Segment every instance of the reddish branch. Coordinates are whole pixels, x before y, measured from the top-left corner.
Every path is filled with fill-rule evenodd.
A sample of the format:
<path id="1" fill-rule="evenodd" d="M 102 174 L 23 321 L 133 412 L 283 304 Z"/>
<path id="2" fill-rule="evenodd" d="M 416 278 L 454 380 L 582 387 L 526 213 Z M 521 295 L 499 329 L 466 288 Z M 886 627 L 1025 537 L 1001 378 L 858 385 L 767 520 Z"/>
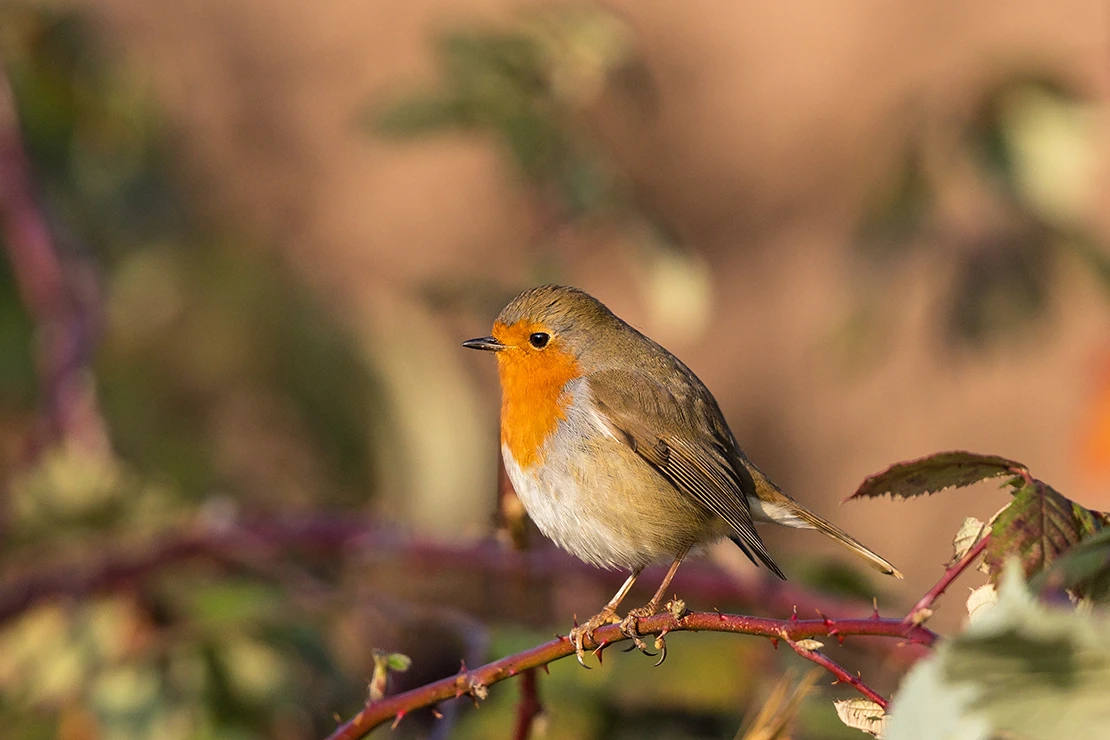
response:
<path id="1" fill-rule="evenodd" d="M 8 574 L 0 580 L 0 624 L 45 600 L 58 597 L 81 598 L 130 586 L 178 564 L 204 560 L 235 568 L 250 568 L 253 562 L 279 563 L 278 556 L 295 552 L 334 556 L 356 556 L 363 561 L 400 562 L 416 572 L 426 568 L 438 572 L 465 571 L 495 576 L 560 577 L 577 572 L 603 575 L 552 549 L 522 554 L 487 544 L 462 548 L 402 539 L 362 521 L 327 516 L 308 520 L 243 523 L 201 526 L 160 539 L 139 549 L 110 548 L 100 558 L 40 565 L 29 571 Z M 785 640 L 801 655 L 821 665 L 881 705 L 883 698 L 821 653 L 798 645 L 796 641 L 816 637 L 872 636 L 901 638 L 905 643 L 932 646 L 937 635 L 912 620 L 872 617 L 856 619 L 785 620 L 713 613 L 688 613 L 680 619 L 664 613 L 638 623 L 644 635 L 681 631 L 714 631 L 756 635 Z M 573 647 L 564 637 L 560 639 L 456 676 L 368 704 L 356 717 L 338 729 L 332 738 L 357 738 L 384 721 L 396 721 L 409 711 L 463 695 L 478 696 L 491 684 L 574 653 Z M 780 605 L 788 600 L 810 605 L 822 600 L 797 589 L 745 588 L 711 569 L 693 564 L 682 573 L 684 591 L 704 602 L 755 601 Z M 528 684 L 525 678 L 517 721 L 517 737 L 526 737 L 540 707 L 537 694 Z M 980 545 L 952 568 L 915 610 L 926 608 L 981 550 Z M 617 626 L 610 625 L 595 632 L 602 646 L 624 640 Z M 261 571 L 270 578 L 274 571 Z"/>
<path id="2" fill-rule="evenodd" d="M 938 636 L 926 628 L 898 619 L 875 617 L 859 619 L 835 620 L 826 618 L 806 620 L 790 619 L 783 620 L 706 612 L 689 612 L 679 620 L 667 613 L 638 621 L 639 631 L 646 636 L 685 631 L 709 631 L 756 635 L 776 639 L 797 640 L 820 637 L 841 638 L 860 635 L 901 638 L 905 642 L 932 646 Z M 363 737 L 380 724 L 397 721 L 410 711 L 464 695 L 475 698 L 484 695 L 489 686 L 523 672 L 574 654 L 574 647 L 564 636 L 555 640 L 525 651 L 394 696 L 368 703 L 360 712 L 330 735 L 328 740 L 353 740 Z M 605 647 L 626 639 L 616 624 L 596 629 L 595 636 L 599 646 Z"/>
<path id="3" fill-rule="evenodd" d="M 525 670 L 521 675 L 520 686 L 520 697 L 518 701 L 515 728 L 512 736 L 514 740 L 528 740 L 536 717 L 542 713 L 542 705 L 539 698 L 536 668 Z"/>
<path id="4" fill-rule="evenodd" d="M 933 587 L 921 598 L 907 614 L 905 621 L 919 624 L 926 620 L 932 613 L 932 608 L 937 599 L 941 596 L 955 579 L 966 570 L 972 562 L 978 558 L 986 547 L 990 539 L 989 535 L 985 535 L 958 561 L 947 569 L 943 575 Z"/>
<path id="5" fill-rule="evenodd" d="M 862 681 L 860 677 L 854 676 L 841 666 L 819 650 L 808 648 L 789 638 L 784 638 L 788 645 L 800 656 L 817 664 L 836 676 L 839 682 L 848 684 L 855 688 L 861 694 L 885 709 L 888 705 L 888 701 Z"/>

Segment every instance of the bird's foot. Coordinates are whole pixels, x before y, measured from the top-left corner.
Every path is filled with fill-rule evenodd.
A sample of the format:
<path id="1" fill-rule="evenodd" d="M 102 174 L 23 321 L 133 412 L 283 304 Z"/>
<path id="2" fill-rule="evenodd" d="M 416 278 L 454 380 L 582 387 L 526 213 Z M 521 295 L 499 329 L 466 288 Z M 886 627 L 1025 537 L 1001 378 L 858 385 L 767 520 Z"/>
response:
<path id="1" fill-rule="evenodd" d="M 620 624 L 620 632 L 633 641 L 633 648 L 638 649 L 644 654 L 650 657 L 655 657 L 658 653 L 651 652 L 648 647 L 638 629 L 638 619 L 647 618 L 655 615 L 660 610 L 657 604 L 649 604 L 645 606 L 630 610 Z M 655 647 L 659 652 L 659 659 L 655 665 L 660 666 L 667 657 L 667 650 L 664 637 L 660 634 L 655 641 Z"/>
<path id="2" fill-rule="evenodd" d="M 578 662 L 585 668 L 589 669 L 584 660 L 585 655 L 584 642 L 594 642 L 593 632 L 600 627 L 617 621 L 614 609 L 607 608 L 592 617 L 582 624 L 574 627 L 570 632 L 568 637 L 574 646 Z"/>

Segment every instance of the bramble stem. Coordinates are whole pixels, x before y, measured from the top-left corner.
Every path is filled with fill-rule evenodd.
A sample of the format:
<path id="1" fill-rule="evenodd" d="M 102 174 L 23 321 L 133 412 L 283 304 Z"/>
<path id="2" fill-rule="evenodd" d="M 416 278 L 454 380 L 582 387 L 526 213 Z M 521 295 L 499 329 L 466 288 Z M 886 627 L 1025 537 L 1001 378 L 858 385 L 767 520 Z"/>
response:
<path id="1" fill-rule="evenodd" d="M 796 640 L 826 636 L 845 637 L 863 635 L 901 638 L 906 642 L 932 646 L 939 637 L 931 630 L 899 619 L 873 617 L 860 619 L 776 619 L 705 612 L 690 612 L 678 619 L 667 612 L 639 620 L 638 629 L 641 635 L 690 631 L 708 631 L 755 635 L 776 639 Z M 355 740 L 363 737 L 376 727 L 414 710 L 464 695 L 479 696 L 493 684 L 523 672 L 574 654 L 574 646 L 565 636 L 477 668 L 378 701 L 368 702 L 363 709 L 329 736 L 328 740 Z M 618 625 L 607 625 L 596 630 L 593 636 L 598 644 L 610 645 L 628 639 L 622 634 Z"/>
<path id="2" fill-rule="evenodd" d="M 877 704 L 885 710 L 888 705 L 888 701 L 862 681 L 860 677 L 854 676 L 845 669 L 822 652 L 804 647 L 794 640 L 783 637 L 788 645 L 799 655 L 824 668 L 835 676 L 839 682 L 849 684 L 864 696 Z"/>
<path id="3" fill-rule="evenodd" d="M 904 622 L 921 624 L 931 613 L 932 606 L 956 578 L 966 570 L 969 566 L 985 549 L 990 539 L 990 535 L 986 534 L 957 562 L 948 568 L 938 581 L 914 606 L 906 615 Z"/>

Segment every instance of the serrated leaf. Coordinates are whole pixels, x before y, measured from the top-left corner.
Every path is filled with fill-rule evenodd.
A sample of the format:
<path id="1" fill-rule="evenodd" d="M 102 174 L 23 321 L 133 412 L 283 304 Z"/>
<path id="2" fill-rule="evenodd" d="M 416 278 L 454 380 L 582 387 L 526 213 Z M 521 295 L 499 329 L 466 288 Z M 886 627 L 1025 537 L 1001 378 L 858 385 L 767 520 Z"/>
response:
<path id="1" fill-rule="evenodd" d="M 881 706 L 871 700 L 855 698 L 857 699 L 839 700 L 834 701 L 834 706 L 841 721 L 847 726 L 873 736 L 880 738 L 884 737 L 887 718 L 885 711 Z"/>
<path id="2" fill-rule="evenodd" d="M 991 539 L 985 551 L 984 559 L 993 578 L 999 573 L 1004 562 L 1011 556 L 1017 557 L 1027 578 L 1034 576 L 1050 564 L 1063 552 L 1076 545 L 1099 526 L 1094 513 L 1068 499 L 1043 482 L 1031 479 L 1015 492 L 1013 500 L 997 517 L 991 527 Z"/>
<path id="3" fill-rule="evenodd" d="M 931 740 L 935 738 L 958 738 L 962 740 L 984 740 L 1002 733 L 1013 733 L 1027 740 L 1052 740 L 1075 737 L 1106 737 L 1110 722 L 1110 702 L 1106 701 L 1106 686 L 1110 685 L 1110 645 L 1104 637 L 1110 629 L 1107 617 L 1044 606 L 1034 599 L 1022 581 L 1020 565 L 1007 568 L 999 590 L 999 603 L 965 632 L 944 642 L 933 656 L 915 665 L 892 702 L 887 740 Z"/>
<path id="4" fill-rule="evenodd" d="M 985 535 L 989 532 L 982 521 L 974 517 L 966 517 L 953 541 L 953 557 L 949 564 L 954 564 L 963 558 L 979 541 Z"/>
<path id="5" fill-rule="evenodd" d="M 985 455 L 962 451 L 953 451 L 935 454 L 915 460 L 895 464 L 883 471 L 867 478 L 847 500 L 880 496 L 888 494 L 896 498 L 908 498 L 924 494 L 936 493 L 947 488 L 967 486 L 986 479 L 1013 474 L 1015 469 L 1026 469 L 1022 464 L 999 456 Z"/>

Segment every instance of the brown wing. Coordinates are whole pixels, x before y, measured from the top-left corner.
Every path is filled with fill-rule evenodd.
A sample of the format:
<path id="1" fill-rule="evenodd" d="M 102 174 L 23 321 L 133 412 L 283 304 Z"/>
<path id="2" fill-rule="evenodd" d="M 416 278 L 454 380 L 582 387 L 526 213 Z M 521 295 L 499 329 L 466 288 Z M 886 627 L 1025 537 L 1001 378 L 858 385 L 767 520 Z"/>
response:
<path id="1" fill-rule="evenodd" d="M 592 373 L 587 381 L 602 418 L 617 438 L 625 443 L 675 487 L 724 520 L 734 531 L 732 538 L 753 561 L 762 563 L 782 579 L 786 578 L 773 560 L 754 527 L 746 494 L 754 495 L 754 483 L 747 471 L 731 462 L 734 444 L 715 404 L 699 404 L 690 397 L 678 398 L 659 383 L 641 373 L 615 370 Z M 700 429 L 698 437 L 689 432 L 674 430 Z"/>

